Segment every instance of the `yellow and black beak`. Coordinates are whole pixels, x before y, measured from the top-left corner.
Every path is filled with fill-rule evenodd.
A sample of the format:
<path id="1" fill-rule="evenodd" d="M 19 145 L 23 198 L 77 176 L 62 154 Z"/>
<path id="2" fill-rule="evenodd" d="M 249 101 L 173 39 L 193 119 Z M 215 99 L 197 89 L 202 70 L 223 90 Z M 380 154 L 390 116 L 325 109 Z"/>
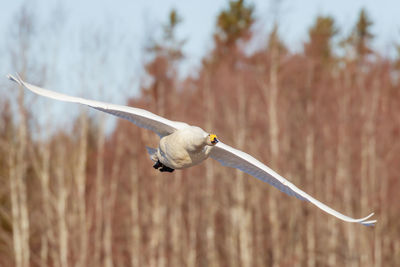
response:
<path id="1" fill-rule="evenodd" d="M 216 144 L 220 141 L 218 140 L 216 135 L 214 134 L 210 134 L 210 139 L 211 143 L 215 145 Z"/>

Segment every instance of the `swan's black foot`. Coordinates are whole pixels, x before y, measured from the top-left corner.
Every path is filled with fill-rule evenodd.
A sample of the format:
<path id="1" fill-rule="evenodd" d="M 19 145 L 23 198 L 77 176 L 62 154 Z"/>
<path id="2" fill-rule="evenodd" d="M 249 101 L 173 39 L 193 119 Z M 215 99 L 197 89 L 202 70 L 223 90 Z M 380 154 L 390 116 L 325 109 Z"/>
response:
<path id="1" fill-rule="evenodd" d="M 164 166 L 163 165 L 160 161 L 157 161 L 153 166 L 153 168 L 158 169 Z"/>
<path id="2" fill-rule="evenodd" d="M 161 172 L 172 172 L 175 170 L 173 169 L 168 167 L 164 165 L 163 166 L 161 169 L 158 170 Z"/>
<path id="3" fill-rule="evenodd" d="M 153 166 L 154 167 L 152 168 L 159 169 L 160 172 L 172 172 L 175 170 L 164 165 L 159 161 L 157 161 Z"/>

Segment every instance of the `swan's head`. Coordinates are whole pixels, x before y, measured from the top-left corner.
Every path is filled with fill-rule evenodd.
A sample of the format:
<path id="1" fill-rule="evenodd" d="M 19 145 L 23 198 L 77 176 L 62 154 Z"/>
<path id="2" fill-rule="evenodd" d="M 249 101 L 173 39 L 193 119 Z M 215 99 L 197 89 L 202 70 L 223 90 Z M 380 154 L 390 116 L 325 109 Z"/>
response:
<path id="1" fill-rule="evenodd" d="M 207 139 L 206 141 L 207 145 L 213 146 L 217 144 L 220 141 L 216 138 L 218 137 L 214 134 L 208 134 Z"/>

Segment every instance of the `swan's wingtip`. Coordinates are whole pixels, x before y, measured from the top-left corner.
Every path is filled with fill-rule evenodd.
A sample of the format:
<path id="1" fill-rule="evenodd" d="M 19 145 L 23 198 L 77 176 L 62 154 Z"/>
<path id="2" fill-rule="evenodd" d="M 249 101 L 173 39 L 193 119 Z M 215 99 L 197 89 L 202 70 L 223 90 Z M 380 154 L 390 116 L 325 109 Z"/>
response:
<path id="1" fill-rule="evenodd" d="M 9 74 L 7 76 L 8 79 L 20 85 L 22 85 L 22 82 L 20 77 L 17 73 L 15 78 L 13 75 Z"/>
<path id="2" fill-rule="evenodd" d="M 6 77 L 10 80 L 16 82 L 17 82 L 17 80 L 13 75 L 9 74 L 7 74 Z"/>
<path id="3" fill-rule="evenodd" d="M 375 225 L 377 222 L 377 220 L 367 220 L 374 215 L 374 212 L 373 212 L 364 218 L 363 219 L 360 223 L 366 226 L 375 226 Z"/>
<path id="4" fill-rule="evenodd" d="M 365 217 L 361 219 L 361 221 L 365 221 L 374 215 L 374 212 L 372 212 L 372 213 Z"/>

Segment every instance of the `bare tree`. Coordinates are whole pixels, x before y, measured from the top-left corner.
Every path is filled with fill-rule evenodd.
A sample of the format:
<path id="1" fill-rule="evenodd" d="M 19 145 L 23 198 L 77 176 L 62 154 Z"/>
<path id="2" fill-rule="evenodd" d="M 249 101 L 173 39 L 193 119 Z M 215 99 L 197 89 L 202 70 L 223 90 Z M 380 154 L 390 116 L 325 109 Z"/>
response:
<path id="1" fill-rule="evenodd" d="M 76 168 L 73 175 L 74 175 L 76 190 L 76 198 L 75 202 L 77 214 L 76 222 L 77 229 L 77 233 L 79 237 L 79 250 L 75 252 L 78 254 L 77 266 L 86 266 L 88 258 L 88 224 L 86 206 L 86 200 L 85 196 L 86 186 L 86 175 L 87 153 L 88 125 L 88 120 L 87 116 L 84 112 L 79 119 L 79 146 L 78 144 L 76 159 L 75 164 Z"/>
<path id="2" fill-rule="evenodd" d="M 28 165 L 26 159 L 26 154 L 28 150 L 28 114 L 25 105 L 23 88 L 19 88 L 17 102 L 18 118 L 19 120 L 17 134 L 17 139 L 15 145 L 10 152 L 10 157 L 13 157 L 10 162 L 10 188 L 12 212 L 13 237 L 15 262 L 16 266 L 30 266 L 30 248 L 29 244 L 30 228 L 27 200 L 26 173 Z M 15 35 L 15 44 L 10 46 L 10 50 L 15 69 L 20 70 L 20 75 L 24 77 L 26 76 L 28 69 L 29 54 L 31 47 L 30 43 L 34 33 L 34 27 L 33 14 L 27 8 L 23 8 L 16 18 L 18 22 Z"/>

